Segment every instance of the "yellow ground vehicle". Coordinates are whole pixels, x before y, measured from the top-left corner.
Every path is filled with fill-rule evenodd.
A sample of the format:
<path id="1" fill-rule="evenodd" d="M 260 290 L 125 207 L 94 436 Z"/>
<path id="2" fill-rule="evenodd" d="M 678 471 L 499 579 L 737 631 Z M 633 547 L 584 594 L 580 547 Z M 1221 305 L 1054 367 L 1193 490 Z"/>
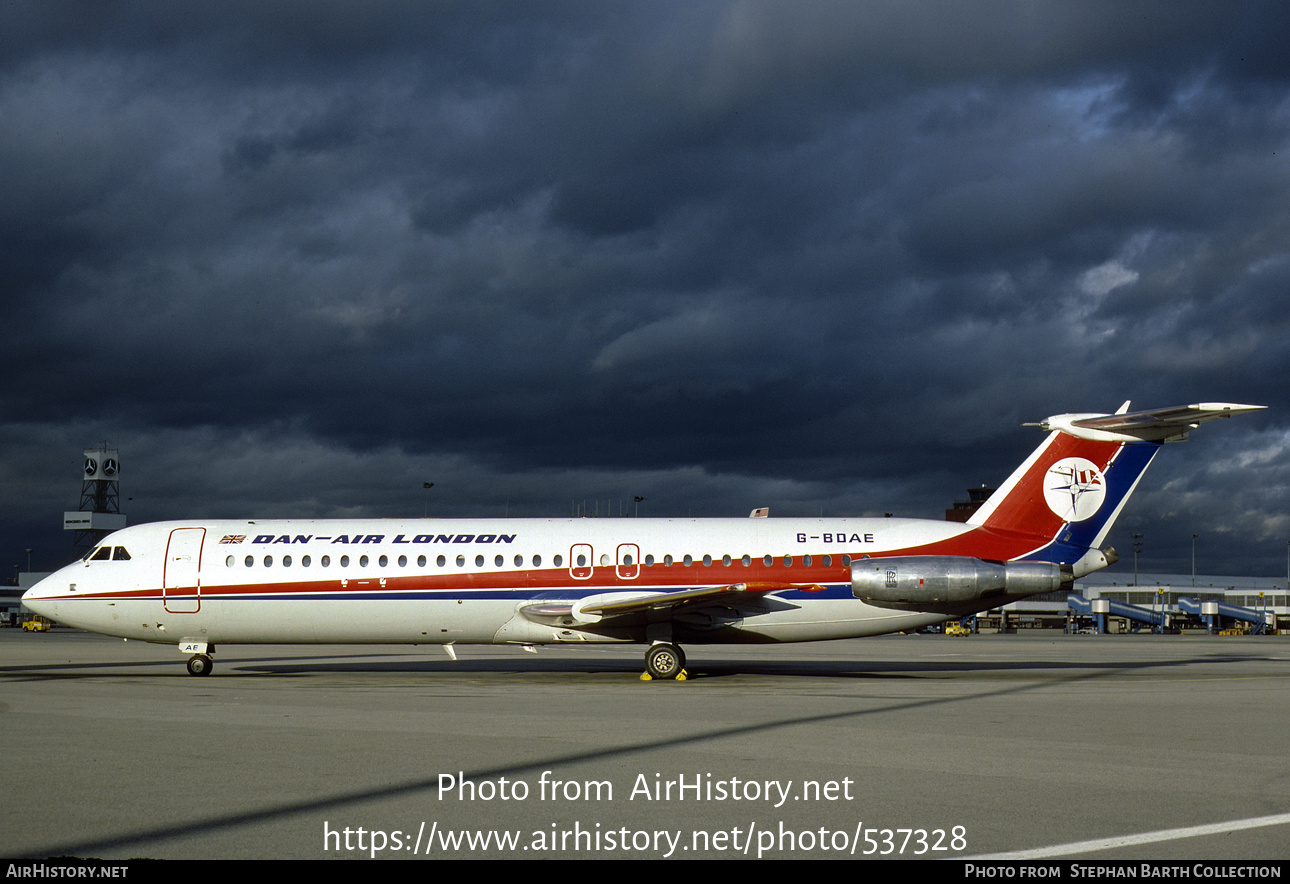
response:
<path id="1" fill-rule="evenodd" d="M 945 624 L 944 631 L 945 635 L 964 636 L 970 635 L 971 631 L 959 621 L 950 621 Z"/>
<path id="2" fill-rule="evenodd" d="M 22 623 L 22 630 L 30 632 L 47 632 L 51 625 L 48 619 L 41 615 L 37 614 Z"/>

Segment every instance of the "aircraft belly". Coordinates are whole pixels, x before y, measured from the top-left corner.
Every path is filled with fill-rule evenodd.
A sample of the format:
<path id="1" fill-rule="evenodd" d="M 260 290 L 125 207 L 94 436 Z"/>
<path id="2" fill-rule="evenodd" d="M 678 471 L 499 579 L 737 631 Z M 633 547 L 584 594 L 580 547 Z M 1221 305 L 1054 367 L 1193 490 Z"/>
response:
<path id="1" fill-rule="evenodd" d="M 941 622 L 946 618 L 943 614 L 889 610 L 875 607 L 856 600 L 829 599 L 803 602 L 791 610 L 770 611 L 753 615 L 749 612 L 736 624 L 715 630 L 678 629 L 678 640 L 693 643 L 723 643 L 800 642 L 864 637 L 902 631 Z"/>
<path id="2" fill-rule="evenodd" d="M 157 598 L 119 600 L 108 605 L 82 605 L 79 600 L 51 602 L 50 616 L 60 622 L 92 631 L 139 640 L 168 643 L 195 638 L 217 644 L 353 643 L 358 644 L 515 644 L 645 642 L 644 626 L 618 626 L 611 621 L 571 628 L 535 622 L 523 616 L 512 599 L 391 599 L 382 601 L 342 599 L 226 599 L 204 597 L 200 611 L 192 613 L 166 612 Z M 795 642 L 862 637 L 915 628 L 945 620 L 945 614 L 886 609 L 847 599 L 805 600 L 781 610 L 758 605 L 701 607 L 680 612 L 672 621 L 677 641 L 693 644 Z"/>
<path id="3" fill-rule="evenodd" d="M 192 613 L 166 612 L 156 599 L 123 600 L 107 605 L 84 606 L 78 602 L 55 602 L 51 616 L 59 622 L 100 633 L 153 642 L 178 642 L 185 639 L 199 639 L 218 644 L 341 643 L 404 644 L 491 643 L 496 630 L 513 615 L 514 603 L 507 600 L 476 600 L 465 606 L 453 600 L 388 600 L 377 603 L 359 600 L 302 600 L 203 599 L 200 611 Z"/>
<path id="4" fill-rule="evenodd" d="M 507 600 L 475 600 L 463 605 L 452 599 L 374 600 L 242 600 L 211 603 L 203 607 L 210 620 L 204 627 L 211 641 L 229 643 L 340 643 L 407 644 L 489 643 L 500 625 L 511 616 L 515 604 Z"/>

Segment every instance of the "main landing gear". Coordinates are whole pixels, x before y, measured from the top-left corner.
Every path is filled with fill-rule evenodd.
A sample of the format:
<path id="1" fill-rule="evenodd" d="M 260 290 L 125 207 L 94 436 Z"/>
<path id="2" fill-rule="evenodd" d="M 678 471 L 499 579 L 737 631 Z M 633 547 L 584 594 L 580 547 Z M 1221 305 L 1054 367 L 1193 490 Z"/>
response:
<path id="1" fill-rule="evenodd" d="M 683 651 L 679 646 L 666 642 L 657 642 L 648 649 L 645 655 L 646 672 L 641 676 L 641 680 L 685 680 L 687 676 L 685 665 L 686 659 Z"/>

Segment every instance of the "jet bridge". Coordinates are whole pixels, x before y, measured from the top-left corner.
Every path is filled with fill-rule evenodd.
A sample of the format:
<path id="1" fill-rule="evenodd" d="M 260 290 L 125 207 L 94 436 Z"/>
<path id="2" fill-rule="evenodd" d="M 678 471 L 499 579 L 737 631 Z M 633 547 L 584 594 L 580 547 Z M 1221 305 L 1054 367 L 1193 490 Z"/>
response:
<path id="1" fill-rule="evenodd" d="M 1168 626 L 1168 611 L 1141 607 L 1110 599 L 1102 598 L 1090 600 L 1076 594 L 1070 594 L 1067 599 L 1068 608 L 1081 616 L 1094 618 L 1100 633 L 1106 633 L 1106 616 L 1111 615 L 1149 625 L 1155 631 L 1161 631 Z"/>
<path id="2" fill-rule="evenodd" d="M 1213 634 L 1222 629 L 1222 618 L 1251 624 L 1251 633 L 1260 635 L 1265 634 L 1274 621 L 1275 615 L 1268 605 L 1266 610 L 1242 607 L 1215 601 L 1202 602 L 1191 598 L 1181 597 L 1177 600 L 1179 608 L 1186 613 L 1197 616 L 1204 622 L 1209 633 Z"/>

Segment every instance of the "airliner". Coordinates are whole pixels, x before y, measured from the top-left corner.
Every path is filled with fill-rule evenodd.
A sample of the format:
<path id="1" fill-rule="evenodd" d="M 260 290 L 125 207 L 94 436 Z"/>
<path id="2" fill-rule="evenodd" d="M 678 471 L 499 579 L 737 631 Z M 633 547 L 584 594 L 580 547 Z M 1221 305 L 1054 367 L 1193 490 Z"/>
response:
<path id="1" fill-rule="evenodd" d="M 1114 548 L 1102 546 L 1111 527 L 1163 442 L 1183 441 L 1201 423 L 1264 407 L 1213 402 L 1131 413 L 1127 401 L 1113 414 L 1061 414 L 1031 425 L 1048 431 L 1043 442 L 965 523 L 898 518 L 243 520 L 150 523 L 117 530 L 78 561 L 46 577 L 22 596 L 25 606 L 55 621 L 97 633 L 178 646 L 193 676 L 209 675 L 217 644 L 439 644 L 455 659 L 455 645 L 633 643 L 646 645 L 644 680 L 685 679 L 685 645 L 814 641 L 868 636 L 916 629 L 1057 590 L 1118 560 Z"/>

